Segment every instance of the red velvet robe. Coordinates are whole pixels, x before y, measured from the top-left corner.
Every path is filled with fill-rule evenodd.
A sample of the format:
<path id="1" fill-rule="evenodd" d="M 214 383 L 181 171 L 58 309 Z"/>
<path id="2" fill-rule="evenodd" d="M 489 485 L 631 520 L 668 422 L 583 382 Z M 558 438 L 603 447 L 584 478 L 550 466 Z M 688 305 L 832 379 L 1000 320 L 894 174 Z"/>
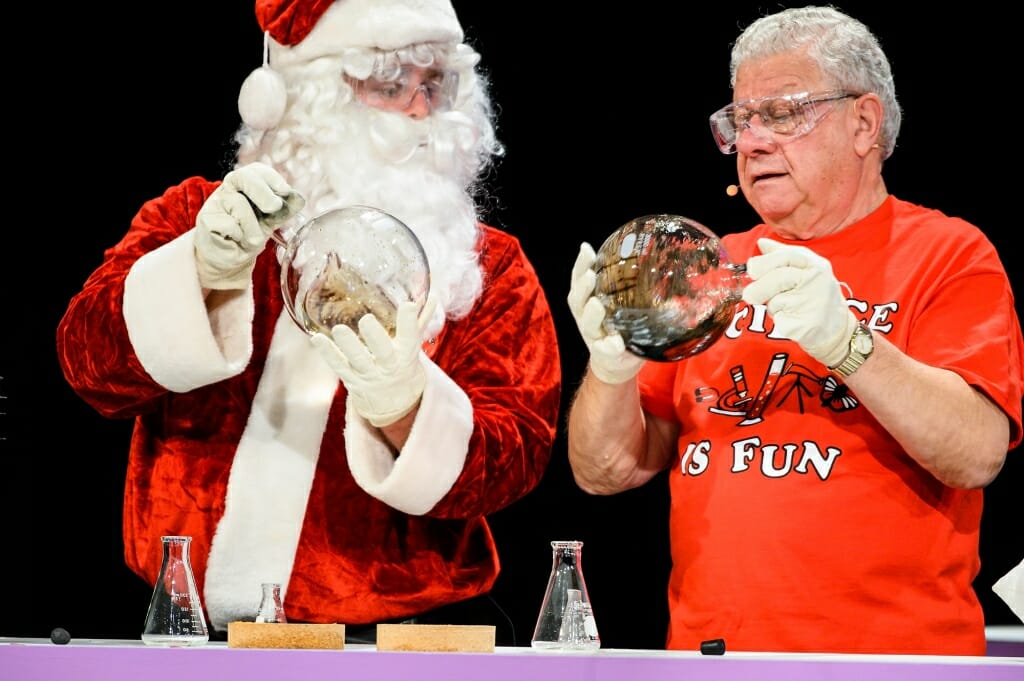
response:
<path id="1" fill-rule="evenodd" d="M 259 602 L 261 580 L 284 582 L 286 615 L 294 621 L 364 623 L 408 616 L 489 591 L 499 571 L 499 558 L 485 516 L 519 499 L 537 485 L 547 465 L 557 425 L 561 384 L 557 341 L 550 309 L 535 272 L 514 236 L 483 226 L 480 248 L 485 284 L 481 297 L 466 318 L 448 322 L 435 339 L 425 344 L 428 384 L 408 443 L 396 457 L 354 412 L 347 413 L 345 388 L 308 350 L 308 340 L 282 311 L 278 263 L 272 242 L 256 263 L 252 288 L 212 313 L 206 311 L 195 270 L 191 229 L 202 204 L 219 183 L 193 177 L 143 206 L 123 240 L 111 249 L 71 303 L 57 330 L 58 353 L 67 380 L 80 396 L 107 418 L 135 418 L 125 490 L 123 526 L 127 565 L 152 585 L 161 566 L 161 535 L 190 535 L 192 567 L 206 604 L 224 605 L 217 628 Z M 236 504 L 231 529 L 218 528 L 230 503 Z M 263 407 L 253 408 L 258 386 Z"/>

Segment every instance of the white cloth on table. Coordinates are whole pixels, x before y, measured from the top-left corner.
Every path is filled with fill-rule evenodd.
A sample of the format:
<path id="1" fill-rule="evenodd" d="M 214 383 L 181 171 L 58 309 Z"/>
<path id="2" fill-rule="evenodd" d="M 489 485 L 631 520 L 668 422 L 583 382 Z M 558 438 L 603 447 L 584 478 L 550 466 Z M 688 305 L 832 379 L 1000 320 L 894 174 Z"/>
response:
<path id="1" fill-rule="evenodd" d="M 1002 598 L 1017 617 L 1024 622 L 1024 560 L 1023 560 L 993 584 L 992 589 L 996 594 Z"/>

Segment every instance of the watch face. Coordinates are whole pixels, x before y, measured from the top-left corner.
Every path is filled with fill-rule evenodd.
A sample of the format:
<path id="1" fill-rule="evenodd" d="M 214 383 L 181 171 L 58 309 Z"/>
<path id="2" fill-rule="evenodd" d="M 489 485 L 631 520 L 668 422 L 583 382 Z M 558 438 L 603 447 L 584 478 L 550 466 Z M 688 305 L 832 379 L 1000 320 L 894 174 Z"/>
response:
<path id="1" fill-rule="evenodd" d="M 869 331 L 865 330 L 854 335 L 854 347 L 857 352 L 863 355 L 869 354 L 873 349 L 873 340 Z"/>

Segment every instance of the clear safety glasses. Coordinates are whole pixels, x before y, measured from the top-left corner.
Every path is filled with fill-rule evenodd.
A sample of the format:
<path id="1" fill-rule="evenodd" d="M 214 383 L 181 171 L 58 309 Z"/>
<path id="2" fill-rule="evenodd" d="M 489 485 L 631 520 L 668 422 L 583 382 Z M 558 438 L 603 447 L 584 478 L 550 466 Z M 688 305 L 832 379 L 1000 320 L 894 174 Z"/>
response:
<path id="1" fill-rule="evenodd" d="M 431 111 L 436 112 L 444 112 L 453 108 L 458 90 L 458 74 L 454 71 L 430 67 L 426 68 L 409 65 L 403 65 L 397 78 L 390 80 L 382 80 L 374 78 L 349 81 L 358 99 L 369 106 L 387 111 L 404 111 L 413 105 L 416 98 L 422 93 Z"/>
<path id="2" fill-rule="evenodd" d="M 781 143 L 808 134 L 831 109 L 830 103 L 843 99 L 861 96 L 856 93 L 845 91 L 828 91 L 816 93 L 806 92 L 782 96 L 767 97 L 740 101 L 728 105 L 710 115 L 710 125 L 714 139 L 723 154 L 736 153 L 736 143 L 740 133 L 746 129 L 754 129 L 751 123 L 752 118 L 757 115 L 764 133 L 768 133 L 774 141 Z"/>

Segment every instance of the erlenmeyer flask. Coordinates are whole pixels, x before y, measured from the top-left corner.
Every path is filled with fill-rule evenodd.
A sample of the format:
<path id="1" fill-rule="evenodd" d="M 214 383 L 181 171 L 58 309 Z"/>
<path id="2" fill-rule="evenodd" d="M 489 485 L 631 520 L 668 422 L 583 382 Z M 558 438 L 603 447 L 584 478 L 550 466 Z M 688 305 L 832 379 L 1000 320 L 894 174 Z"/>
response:
<path id="1" fill-rule="evenodd" d="M 552 568 L 531 642 L 533 648 L 545 650 L 593 650 L 601 646 L 591 604 L 583 576 L 581 562 L 582 541 L 552 541 Z"/>
<path id="2" fill-rule="evenodd" d="M 287 623 L 281 595 L 281 588 L 280 584 L 274 583 L 262 583 L 262 598 L 255 621 L 265 623 Z"/>
<path id="3" fill-rule="evenodd" d="M 143 643 L 154 646 L 197 646 L 207 644 L 209 637 L 206 622 L 190 562 L 189 551 L 191 537 L 187 536 L 161 536 L 163 555 L 161 569 L 152 594 L 142 635 Z"/>

